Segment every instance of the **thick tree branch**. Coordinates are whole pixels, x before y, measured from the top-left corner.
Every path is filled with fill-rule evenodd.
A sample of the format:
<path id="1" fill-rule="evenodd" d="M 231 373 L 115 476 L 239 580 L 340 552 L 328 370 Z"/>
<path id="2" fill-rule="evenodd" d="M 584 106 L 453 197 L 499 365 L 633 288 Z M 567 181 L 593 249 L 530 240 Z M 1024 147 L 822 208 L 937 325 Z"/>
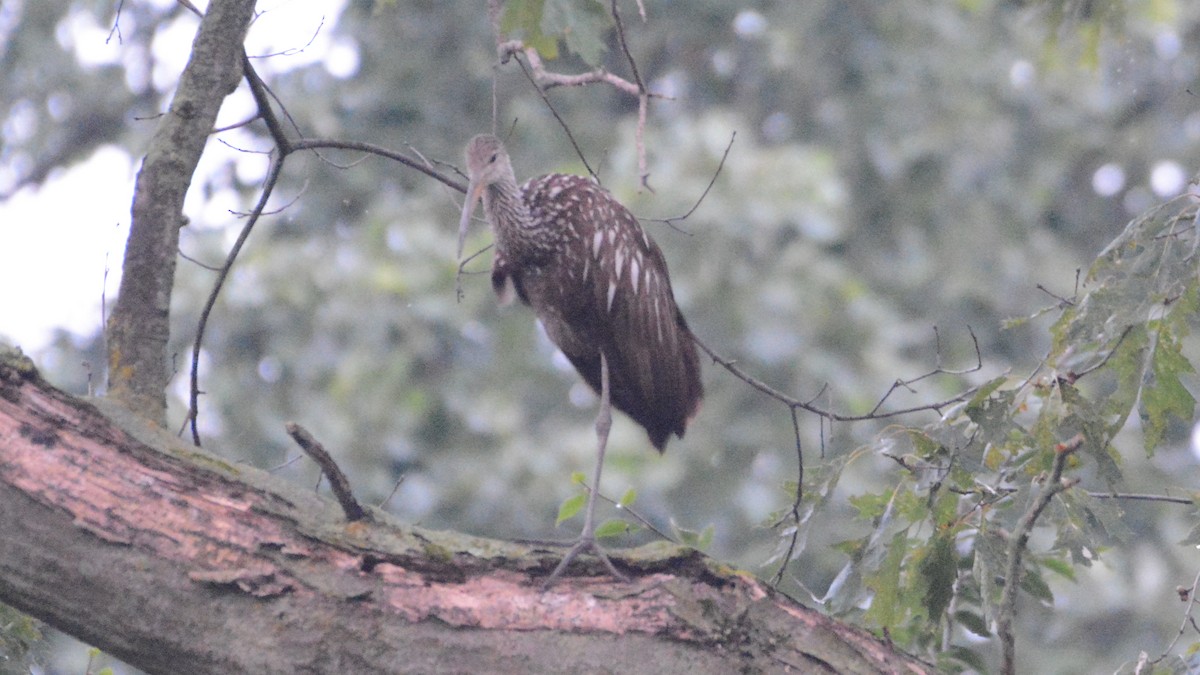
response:
<path id="1" fill-rule="evenodd" d="M 159 426 L 165 426 L 165 389 L 171 376 L 166 353 L 169 334 L 169 313 L 180 227 L 184 224 L 183 201 L 223 99 L 236 88 L 241 75 L 242 43 L 255 8 L 255 0 L 212 0 L 193 42 L 191 54 L 167 114 L 162 117 L 137 177 L 119 297 L 108 325 L 109 395 Z"/>
<path id="2" fill-rule="evenodd" d="M 336 504 L 256 469 L 234 464 L 189 446 L 117 405 L 77 400 L 44 383 L 20 353 L 0 353 L 0 599 L 151 673 L 434 672 L 763 672 L 932 673 L 928 665 L 897 653 L 864 631 L 833 621 L 690 549 L 661 544 L 623 552 L 613 560 L 635 580 L 616 583 L 595 564 L 578 566 L 550 592 L 540 586 L 562 551 L 405 527 L 377 510 L 370 521 L 348 522 Z"/>

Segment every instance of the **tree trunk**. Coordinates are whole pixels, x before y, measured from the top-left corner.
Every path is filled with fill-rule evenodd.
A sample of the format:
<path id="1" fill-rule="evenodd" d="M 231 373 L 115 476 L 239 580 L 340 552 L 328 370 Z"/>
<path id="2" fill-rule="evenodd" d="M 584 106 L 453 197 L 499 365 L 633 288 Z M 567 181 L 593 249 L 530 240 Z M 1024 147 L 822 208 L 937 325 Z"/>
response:
<path id="1" fill-rule="evenodd" d="M 104 400 L 80 401 L 46 384 L 19 351 L 0 355 L 0 600 L 152 673 L 304 673 L 665 672 L 710 673 L 759 672 L 932 673 L 929 665 L 895 652 L 875 637 L 796 604 L 752 578 L 689 549 L 657 544 L 618 553 L 613 561 L 634 579 L 624 584 L 604 575 L 598 565 L 576 564 L 559 584 L 545 591 L 541 583 L 562 552 L 406 526 L 374 509 L 364 521 L 348 522 L 336 503 L 260 471 L 187 446 L 146 420 Z"/>
<path id="2" fill-rule="evenodd" d="M 180 227 L 184 225 L 183 207 L 185 196 L 223 100 L 236 87 L 242 76 L 242 43 L 253 14 L 255 0 L 211 0 L 193 43 L 191 55 L 166 114 L 162 117 L 137 176 L 119 294 L 107 327 L 110 395 L 124 402 L 126 406 L 161 426 L 165 424 L 165 390 L 171 376 L 167 358 L 169 316 Z"/>

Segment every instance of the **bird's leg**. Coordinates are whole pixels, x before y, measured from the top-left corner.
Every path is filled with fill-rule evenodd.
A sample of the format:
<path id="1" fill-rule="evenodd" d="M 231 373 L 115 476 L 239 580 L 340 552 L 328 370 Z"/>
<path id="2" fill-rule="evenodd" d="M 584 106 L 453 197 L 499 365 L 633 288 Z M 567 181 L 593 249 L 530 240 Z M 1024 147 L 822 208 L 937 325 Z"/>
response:
<path id="1" fill-rule="evenodd" d="M 602 351 L 600 358 L 601 372 L 601 386 L 600 407 L 595 424 L 598 444 L 596 466 L 590 488 L 585 512 L 584 527 L 579 539 L 566 554 L 547 580 L 545 584 L 547 588 L 553 585 L 570 564 L 580 553 L 589 550 L 599 557 L 613 576 L 624 581 L 629 581 L 628 577 L 618 571 L 598 544 L 595 537 L 595 521 L 594 514 L 608 437 L 612 421 L 608 366 L 606 358 Z"/>

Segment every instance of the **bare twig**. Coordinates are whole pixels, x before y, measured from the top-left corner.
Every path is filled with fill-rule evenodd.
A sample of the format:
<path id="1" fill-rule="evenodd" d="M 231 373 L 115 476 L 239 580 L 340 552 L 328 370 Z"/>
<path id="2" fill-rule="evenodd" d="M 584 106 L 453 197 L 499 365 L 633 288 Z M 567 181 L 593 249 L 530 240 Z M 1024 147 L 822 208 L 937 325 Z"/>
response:
<path id="1" fill-rule="evenodd" d="M 1193 611 L 1197 604 L 1196 592 L 1198 587 L 1200 587 L 1200 573 L 1198 573 L 1189 589 L 1180 589 L 1180 598 L 1188 604 L 1185 613 L 1177 634 L 1165 648 L 1160 656 L 1153 660 L 1148 662 L 1148 665 L 1153 665 L 1162 661 L 1168 657 L 1176 644 L 1186 631 L 1188 625 L 1192 625 L 1193 629 L 1197 629 L 1193 616 Z M 1186 599 L 1184 596 L 1186 592 Z"/>
<path id="2" fill-rule="evenodd" d="M 487 273 L 487 270 L 476 272 L 468 272 L 465 268 L 467 264 L 483 253 L 492 248 L 495 244 L 489 244 L 472 254 L 461 261 L 456 272 L 455 283 L 456 298 L 459 303 L 464 299 L 465 295 L 462 285 L 461 279 L 464 274 L 472 274 Z"/>
<path id="3" fill-rule="evenodd" d="M 260 118 L 260 114 L 256 113 L 241 122 L 237 122 L 223 127 L 216 127 L 211 133 L 216 134 L 247 126 Z"/>
<path id="4" fill-rule="evenodd" d="M 1080 371 L 1072 371 L 1066 375 L 1068 383 L 1073 384 L 1081 378 L 1104 367 L 1109 361 L 1132 330 L 1133 326 L 1127 326 L 1118 338 L 1116 342 L 1104 357 L 1096 364 Z"/>
<path id="5" fill-rule="evenodd" d="M 1089 497 L 1096 499 L 1108 499 L 1134 501 L 1146 501 L 1179 504 L 1184 505 L 1193 505 L 1197 503 L 1191 498 L 1166 495 L 1131 493 L 1112 493 L 1088 492 Z"/>
<path id="6" fill-rule="evenodd" d="M 626 41 L 623 21 L 618 9 L 616 0 L 612 1 L 610 11 L 614 20 L 618 41 L 635 81 L 631 82 L 600 67 L 586 73 L 570 75 L 548 71 L 537 51 L 520 40 L 504 40 L 499 28 L 499 3 L 494 0 L 489 0 L 489 10 L 496 40 L 499 63 L 504 64 L 514 57 L 558 122 L 563 127 L 591 175 L 599 182 L 597 175 L 584 158 L 568 127 L 550 103 L 546 93 L 550 89 L 562 86 L 585 86 L 595 84 L 607 84 L 617 90 L 638 98 L 638 121 L 635 133 L 638 161 L 639 181 L 642 186 L 649 190 L 644 134 L 650 98 L 666 98 L 648 90 Z M 493 90 L 493 127 L 497 116 L 495 102 L 496 94 Z M 639 12 L 645 21 L 644 10 L 639 4 Z"/>
<path id="7" fill-rule="evenodd" d="M 870 413 L 857 415 L 840 413 L 817 406 L 810 401 L 803 401 L 777 390 L 746 372 L 737 363 L 718 354 L 693 334 L 692 338 L 696 345 L 710 357 L 714 363 L 719 364 L 736 377 L 768 396 L 790 407 L 799 408 L 831 421 L 851 422 L 884 419 L 924 411 L 937 412 L 948 406 L 969 399 L 979 388 L 971 387 L 949 398 L 930 403 L 894 410 L 881 412 L 876 409 Z M 981 356 L 977 366 L 963 372 L 974 372 L 982 368 Z M 922 379 L 930 374 L 927 374 L 913 380 Z"/>
<path id="8" fill-rule="evenodd" d="M 257 74 L 248 58 L 243 52 L 242 61 L 244 75 L 258 108 L 258 117 L 262 119 L 275 146 L 270 167 L 259 198 L 222 266 L 217 271 L 217 277 L 199 319 L 196 336 L 193 343 L 190 385 L 189 408 L 180 433 L 190 425 L 194 444 L 200 445 L 198 426 L 198 402 L 201 391 L 198 378 L 199 356 L 206 327 L 209 317 L 231 268 L 255 225 L 264 213 L 265 206 L 276 185 L 286 159 L 291 153 L 304 150 L 337 149 L 358 151 L 391 159 L 427 175 L 462 193 L 466 192 L 465 184 L 433 168 L 429 161 L 415 159 L 403 153 L 362 142 L 313 139 L 290 140 L 271 104 L 272 100 L 279 101 Z M 298 132 L 298 126 L 281 104 L 282 114 Z M 188 0 L 178 0 L 192 11 L 197 11 Z"/>
<path id="9" fill-rule="evenodd" d="M 188 255 L 181 250 L 178 253 L 181 258 L 198 266 L 206 270 L 216 272 L 220 271 L 219 267 L 207 264 L 198 260 Z"/>
<path id="10" fill-rule="evenodd" d="M 736 138 L 736 130 L 731 135 L 729 142 L 724 151 L 720 161 L 709 182 L 700 196 L 688 211 L 681 215 L 667 218 L 649 218 L 643 219 L 652 222 L 661 222 L 684 234 L 692 234 L 675 225 L 675 222 L 685 220 L 691 216 L 699 207 L 711 190 L 720 174 L 728 157 Z"/>
<path id="11" fill-rule="evenodd" d="M 185 424 L 190 424 L 194 444 L 199 447 L 201 443 L 198 431 L 198 401 L 200 393 L 198 374 L 200 353 L 203 337 L 208 320 L 223 285 L 241 249 L 256 223 L 278 180 L 286 155 L 282 153 L 273 158 L 258 202 L 244 225 L 219 272 L 201 313 L 193 346 L 190 386 L 189 408 Z"/>
<path id="12" fill-rule="evenodd" d="M 636 61 L 632 55 L 626 39 L 624 25 L 618 7 L 618 0 L 611 0 L 610 7 L 615 26 L 619 46 L 628 63 L 637 88 L 638 104 L 638 119 L 635 132 L 635 141 L 637 156 L 639 179 L 641 185 L 652 192 L 649 183 L 644 136 L 649 103 L 649 94 L 638 69 Z"/>
<path id="13" fill-rule="evenodd" d="M 1059 303 L 1059 307 L 1062 308 L 1069 306 L 1074 306 L 1075 303 L 1071 300 L 1053 293 L 1040 283 L 1035 286 L 1039 290 L 1053 298 Z M 1077 272 L 1077 276 L 1076 283 L 1078 283 L 1078 269 Z"/>
<path id="14" fill-rule="evenodd" d="M 392 160 L 426 175 L 461 193 L 466 193 L 466 184 L 436 170 L 426 164 L 403 153 L 369 143 L 362 142 L 325 139 L 306 139 L 293 142 L 292 151 L 311 150 L 327 148 L 362 151 Z"/>
<path id="15" fill-rule="evenodd" d="M 287 460 L 280 464 L 265 470 L 269 473 L 273 473 L 289 466 L 300 460 L 302 458 L 306 456 L 303 452 Z"/>
<path id="16" fill-rule="evenodd" d="M 123 44 L 123 37 L 120 28 L 120 21 L 122 10 L 123 10 L 124 0 L 119 0 L 117 4 L 116 10 L 112 27 L 106 37 L 105 44 L 108 44 L 112 39 L 115 33 L 117 38 L 118 44 Z"/>
<path id="17" fill-rule="evenodd" d="M 352 522 L 370 520 L 370 514 L 364 510 L 353 496 L 348 479 L 321 444 L 304 428 L 293 422 L 289 422 L 285 426 L 287 432 L 313 461 L 321 468 L 322 473 L 329 481 L 332 490 L 348 520 Z"/>
<path id="18" fill-rule="evenodd" d="M 498 43 L 498 53 L 502 64 L 516 54 L 523 54 L 528 61 L 537 86 L 543 89 L 549 89 L 562 86 L 584 86 L 601 83 L 610 85 L 620 91 L 635 96 L 640 94 L 637 85 L 601 68 L 585 73 L 570 75 L 547 71 L 540 57 L 534 49 L 517 40 Z M 666 98 L 662 95 L 650 93 L 651 97 Z"/>
<path id="19" fill-rule="evenodd" d="M 915 393 L 911 385 L 915 384 L 923 380 L 936 375 L 963 375 L 976 372 L 982 368 L 982 359 L 978 339 L 968 324 L 967 329 L 972 339 L 977 361 L 977 365 L 961 370 L 948 370 L 942 366 L 942 358 L 940 344 L 940 334 L 936 326 L 933 327 L 935 338 L 935 368 L 919 376 L 905 380 L 897 379 L 875 405 L 870 414 L 875 414 L 897 389 L 903 388 Z"/>
<path id="20" fill-rule="evenodd" d="M 772 577 L 771 584 L 777 586 L 782 580 L 786 569 L 795 554 L 799 542 L 801 522 L 800 508 L 803 500 L 804 465 L 802 443 L 797 408 L 790 407 L 797 457 L 797 473 L 796 494 L 789 513 L 773 525 L 778 528 L 789 516 L 793 522 L 793 526 L 788 545 L 776 574 Z"/>
<path id="21" fill-rule="evenodd" d="M 316 40 L 324 26 L 325 18 L 323 15 L 320 21 L 307 43 L 300 47 L 291 47 L 278 52 L 250 56 L 251 59 L 262 59 L 279 56 L 289 56 L 305 52 Z"/>
<path id="22" fill-rule="evenodd" d="M 377 508 L 383 510 L 398 491 L 408 474 L 401 474 L 394 486 L 385 499 L 381 501 Z"/>
<path id="23" fill-rule="evenodd" d="M 628 506 L 621 505 L 619 501 L 615 500 L 601 492 L 597 496 L 601 499 L 611 504 L 618 509 L 627 513 L 640 523 L 645 528 L 667 541 L 677 544 L 680 543 L 671 536 L 655 526 L 650 521 L 635 510 Z M 588 486 L 585 485 L 583 489 L 588 490 Z"/>
<path id="24" fill-rule="evenodd" d="M 783 579 L 783 571 L 790 562 L 798 547 L 804 473 L 802 444 L 797 410 L 803 410 L 818 416 L 821 426 L 821 454 L 824 458 L 825 434 L 824 422 L 828 421 L 831 426 L 836 421 L 850 422 L 883 419 L 923 411 L 939 412 L 942 408 L 965 400 L 973 395 L 979 387 L 971 387 L 951 398 L 898 410 L 883 412 L 878 410 L 897 388 L 904 387 L 936 374 L 961 375 L 982 370 L 982 359 L 977 337 L 971 331 L 977 362 L 973 367 L 962 370 L 948 370 L 941 365 L 940 337 L 938 343 L 937 366 L 929 372 L 909 380 L 897 380 L 871 411 L 864 415 L 853 415 L 840 413 L 818 406 L 814 403 L 828 388 L 824 385 L 811 400 L 804 401 L 779 391 L 747 373 L 733 361 L 719 355 L 693 334 L 692 338 L 696 345 L 715 362 L 752 387 L 787 406 L 791 415 L 797 453 L 797 491 L 791 509 L 775 526 L 781 525 L 788 518 L 794 521 L 795 527 L 790 536 L 789 544 L 779 569 L 771 581 L 775 585 Z"/>
<path id="25" fill-rule="evenodd" d="M 545 104 L 566 134 L 576 153 L 593 179 L 599 184 L 601 183 L 599 176 L 590 165 L 569 126 L 561 116 L 550 101 L 545 91 L 538 85 L 534 75 L 517 53 L 514 57 L 521 69 L 540 96 Z"/>

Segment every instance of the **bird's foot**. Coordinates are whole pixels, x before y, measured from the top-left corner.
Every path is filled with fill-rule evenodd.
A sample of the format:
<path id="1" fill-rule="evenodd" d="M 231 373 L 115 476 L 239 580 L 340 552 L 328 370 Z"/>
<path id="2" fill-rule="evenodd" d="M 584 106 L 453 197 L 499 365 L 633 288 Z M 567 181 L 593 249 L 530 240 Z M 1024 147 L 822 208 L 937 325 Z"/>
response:
<path id="1" fill-rule="evenodd" d="M 567 552 L 543 585 L 543 589 L 548 589 L 556 583 L 567 568 L 580 554 L 589 551 L 602 561 L 610 574 L 614 577 L 624 582 L 632 581 L 629 577 L 617 570 L 603 549 L 596 541 L 594 537 L 581 537 Z"/>

